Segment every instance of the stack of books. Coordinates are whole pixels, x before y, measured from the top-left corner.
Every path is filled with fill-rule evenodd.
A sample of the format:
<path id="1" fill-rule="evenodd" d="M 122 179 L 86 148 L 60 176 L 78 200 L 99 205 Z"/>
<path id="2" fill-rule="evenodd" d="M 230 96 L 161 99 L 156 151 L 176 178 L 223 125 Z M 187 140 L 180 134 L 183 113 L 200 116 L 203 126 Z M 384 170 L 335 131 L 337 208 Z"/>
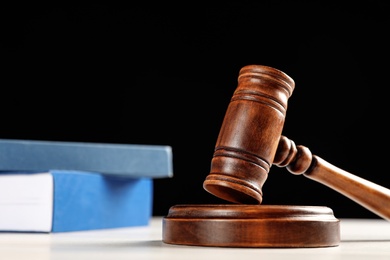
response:
<path id="1" fill-rule="evenodd" d="M 172 151 L 171 146 L 156 145 L 114 144 L 28 140 L 0 139 L 0 232 L 43 232 L 47 233 L 90 230 L 148 225 L 152 215 L 153 203 L 153 178 L 169 178 L 173 176 Z"/>

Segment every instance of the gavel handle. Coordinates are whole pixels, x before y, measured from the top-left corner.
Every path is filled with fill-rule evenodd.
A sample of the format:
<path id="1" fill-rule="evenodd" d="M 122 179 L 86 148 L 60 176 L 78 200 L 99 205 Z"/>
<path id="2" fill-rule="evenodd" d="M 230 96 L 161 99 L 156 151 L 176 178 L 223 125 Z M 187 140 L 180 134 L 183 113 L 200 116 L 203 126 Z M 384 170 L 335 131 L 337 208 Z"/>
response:
<path id="1" fill-rule="evenodd" d="M 296 146 L 293 141 L 284 136 L 281 136 L 273 164 L 279 167 L 286 167 L 289 172 L 298 175 L 302 174 L 309 178 L 325 185 L 347 197 L 386 220 L 390 221 L 390 190 L 386 188 L 352 174 L 337 167 L 331 164 L 317 156 L 312 154 L 308 148 L 304 146 Z"/>

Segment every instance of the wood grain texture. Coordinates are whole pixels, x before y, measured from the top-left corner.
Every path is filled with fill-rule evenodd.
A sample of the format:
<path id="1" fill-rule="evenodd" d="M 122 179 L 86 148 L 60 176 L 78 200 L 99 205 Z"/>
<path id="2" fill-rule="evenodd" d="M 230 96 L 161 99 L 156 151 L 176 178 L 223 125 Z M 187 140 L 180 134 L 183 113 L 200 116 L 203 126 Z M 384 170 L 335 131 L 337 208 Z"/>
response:
<path id="1" fill-rule="evenodd" d="M 350 173 L 335 166 L 324 160 L 318 156 L 312 154 L 310 150 L 306 147 L 301 145 L 296 146 L 293 141 L 282 135 L 281 137 L 273 164 L 280 167 L 286 167 L 289 172 L 298 175 L 302 174 L 307 177 L 313 180 L 323 184 L 340 193 L 381 217 L 390 221 L 390 190 L 384 187 Z"/>
<path id="2" fill-rule="evenodd" d="M 340 241 L 340 235 L 339 220 L 334 217 L 333 212 L 330 208 L 317 206 L 262 205 L 219 204 L 213 205 L 202 204 L 200 205 L 177 205 L 171 207 L 167 216 L 163 218 L 163 242 L 170 244 L 223 247 L 265 247 L 269 248 L 280 247 L 294 248 L 313 247 L 324 247 L 337 246 Z"/>
<path id="3" fill-rule="evenodd" d="M 268 173 L 273 161 L 285 120 L 288 98 L 292 95 L 295 85 L 293 79 L 283 72 L 270 67 L 258 65 L 249 65 L 242 68 L 239 73 L 237 86 L 226 112 L 216 144 L 214 154 L 212 159 L 210 172 L 203 184 L 204 189 L 218 197 L 231 202 L 250 204 L 260 204 L 262 200 L 262 187 L 267 178 Z"/>
<path id="4" fill-rule="evenodd" d="M 241 68 L 238 79 L 238 84 L 226 112 L 216 144 L 211 164 L 211 169 L 203 184 L 204 189 L 214 195 L 230 202 L 246 204 L 262 204 L 262 188 L 267 178 L 272 164 L 286 168 L 293 174 L 302 174 L 339 192 L 386 220 L 390 220 L 390 191 L 386 188 L 354 175 L 339 168 L 312 154 L 308 148 L 302 145 L 296 146 L 294 142 L 286 137 L 281 135 L 286 115 L 288 100 L 295 87 L 294 81 L 286 74 L 276 69 L 259 65 L 249 65 Z"/>

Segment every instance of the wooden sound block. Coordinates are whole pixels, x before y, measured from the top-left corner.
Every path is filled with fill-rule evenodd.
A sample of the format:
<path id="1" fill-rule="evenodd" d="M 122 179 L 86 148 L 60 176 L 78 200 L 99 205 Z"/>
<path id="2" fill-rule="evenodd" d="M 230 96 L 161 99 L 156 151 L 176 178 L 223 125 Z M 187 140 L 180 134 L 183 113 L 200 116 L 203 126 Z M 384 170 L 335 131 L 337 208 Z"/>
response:
<path id="1" fill-rule="evenodd" d="M 220 204 L 185 204 L 172 206 L 167 215 L 163 219 L 163 242 L 169 244 L 197 246 L 224 247 L 235 247 L 298 248 L 339 246 L 340 238 L 339 220 L 335 218 L 331 209 L 327 207 L 317 206 L 266 205 Z"/>

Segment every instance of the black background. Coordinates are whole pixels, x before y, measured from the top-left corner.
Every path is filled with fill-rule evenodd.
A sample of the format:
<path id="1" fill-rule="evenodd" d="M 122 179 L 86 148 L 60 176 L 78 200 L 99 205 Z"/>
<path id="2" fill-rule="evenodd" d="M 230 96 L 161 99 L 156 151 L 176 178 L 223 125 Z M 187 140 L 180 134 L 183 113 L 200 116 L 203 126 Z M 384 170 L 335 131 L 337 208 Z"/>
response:
<path id="1" fill-rule="evenodd" d="M 224 203 L 202 189 L 202 183 L 208 173 L 215 143 L 225 112 L 237 83 L 238 73 L 241 67 L 251 64 L 267 65 L 282 70 L 295 80 L 296 87 L 290 100 L 283 134 L 300 144 L 307 146 L 314 154 L 347 171 L 386 187 L 390 187 L 390 179 L 388 165 L 388 134 L 389 45 L 389 4 L 385 1 L 352 1 L 348 3 L 324 1 L 231 1 L 224 3 L 192 3 L 100 4 L 4 5 L 1 9 L 1 68 L 0 138 L 171 145 L 173 150 L 174 178 L 155 180 L 154 215 L 165 215 L 171 205 L 195 203 Z M 327 187 L 301 176 L 295 176 L 274 165 L 263 188 L 265 204 L 321 205 L 331 207 L 337 217 L 378 217 L 366 209 Z"/>

